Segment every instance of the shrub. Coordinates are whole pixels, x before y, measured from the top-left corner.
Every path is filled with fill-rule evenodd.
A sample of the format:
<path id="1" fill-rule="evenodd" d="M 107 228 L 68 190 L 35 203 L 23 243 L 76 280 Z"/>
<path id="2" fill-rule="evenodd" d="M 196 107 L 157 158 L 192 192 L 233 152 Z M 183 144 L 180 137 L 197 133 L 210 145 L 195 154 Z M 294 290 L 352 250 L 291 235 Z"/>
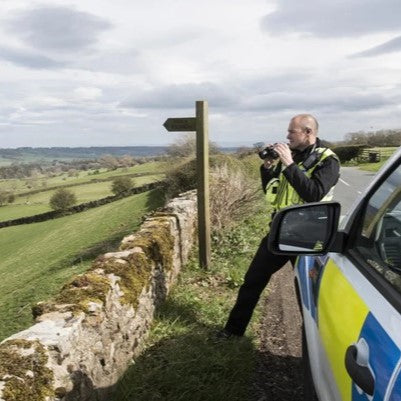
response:
<path id="1" fill-rule="evenodd" d="M 172 198 L 183 192 L 197 188 L 197 182 L 196 159 L 192 158 L 186 158 L 173 166 L 171 169 L 166 172 L 166 178 L 164 186 L 165 195 L 167 199 Z M 237 158 L 227 155 L 221 154 L 211 155 L 209 162 L 211 171 L 216 166 L 226 164 L 231 168 L 240 168 L 244 165 Z"/>
<path id="2" fill-rule="evenodd" d="M 347 162 L 353 159 L 357 158 L 358 155 L 362 149 L 368 147 L 365 145 L 349 145 L 345 146 L 339 146 L 331 149 L 337 154 L 341 162 Z"/>
<path id="3" fill-rule="evenodd" d="M 179 194 L 188 190 L 195 189 L 197 186 L 196 163 L 196 159 L 188 159 L 175 165 L 170 169 L 166 173 L 166 177 L 165 181 L 163 185 L 164 192 L 167 199 L 171 199 Z"/>
<path id="4" fill-rule="evenodd" d="M 256 181 L 250 180 L 248 175 L 243 171 L 239 169 L 230 169 L 227 164 L 222 164 L 214 167 L 211 172 L 210 189 L 210 207 L 211 225 L 214 231 L 219 232 L 224 228 L 228 228 L 235 222 L 255 212 L 257 208 L 260 197 L 261 191 Z"/>
<path id="5" fill-rule="evenodd" d="M 56 191 L 52 196 L 49 203 L 50 207 L 54 210 L 65 210 L 72 206 L 76 203 L 77 200 L 75 194 L 67 189 L 61 188 Z"/>
<path id="6" fill-rule="evenodd" d="M 7 193 L 3 191 L 0 191 L 0 206 L 7 202 Z"/>
<path id="7" fill-rule="evenodd" d="M 195 156 L 196 152 L 196 138 L 194 134 L 188 134 L 188 135 L 181 137 L 174 143 L 170 145 L 166 151 L 169 156 L 174 157 L 191 157 Z M 219 149 L 217 145 L 209 141 L 209 154 L 215 154 L 219 153 Z"/>
<path id="8" fill-rule="evenodd" d="M 261 193 L 259 183 L 258 170 L 260 162 L 254 157 L 240 160 L 233 156 L 221 154 L 210 157 L 210 204 L 211 224 L 215 232 L 220 230 L 224 227 L 230 226 L 232 222 L 241 217 L 245 216 L 254 211 L 258 203 L 256 200 L 260 199 Z M 165 194 L 168 199 L 188 190 L 197 188 L 196 159 L 191 159 L 179 164 L 166 173 L 166 179 L 164 185 Z"/>
<path id="9" fill-rule="evenodd" d="M 0 191 L 0 206 L 6 203 L 13 203 L 15 200 L 15 195 L 12 193 L 5 191 Z"/>
<path id="10" fill-rule="evenodd" d="M 111 187 L 112 192 L 116 195 L 118 195 L 123 193 L 127 191 L 133 187 L 133 182 L 131 178 L 127 176 L 120 176 L 122 177 L 117 177 L 113 179 Z"/>

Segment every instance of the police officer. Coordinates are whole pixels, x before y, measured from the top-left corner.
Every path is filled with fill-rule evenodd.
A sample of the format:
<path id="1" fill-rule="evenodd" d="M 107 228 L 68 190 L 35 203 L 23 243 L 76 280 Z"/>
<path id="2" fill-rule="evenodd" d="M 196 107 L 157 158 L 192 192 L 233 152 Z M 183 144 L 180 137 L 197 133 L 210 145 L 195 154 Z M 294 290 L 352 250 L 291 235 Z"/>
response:
<path id="1" fill-rule="evenodd" d="M 265 158 L 260 170 L 263 188 L 272 213 L 287 206 L 324 200 L 331 200 L 333 195 L 333 189 L 338 180 L 340 165 L 337 157 L 330 149 L 322 147 L 318 136 L 318 123 L 315 117 L 309 114 L 300 114 L 292 118 L 289 124 L 287 138 L 288 144 L 280 143 L 271 146 L 273 155 Z M 276 255 L 269 252 L 267 248 L 267 234 L 262 240 L 245 276 L 243 284 L 240 288 L 236 302 L 230 314 L 224 329 L 218 333 L 218 337 L 225 338 L 243 335 L 251 318 L 254 309 L 263 290 L 269 281 L 272 274 L 279 270 L 289 261 L 294 262 L 296 258 L 283 255 Z"/>

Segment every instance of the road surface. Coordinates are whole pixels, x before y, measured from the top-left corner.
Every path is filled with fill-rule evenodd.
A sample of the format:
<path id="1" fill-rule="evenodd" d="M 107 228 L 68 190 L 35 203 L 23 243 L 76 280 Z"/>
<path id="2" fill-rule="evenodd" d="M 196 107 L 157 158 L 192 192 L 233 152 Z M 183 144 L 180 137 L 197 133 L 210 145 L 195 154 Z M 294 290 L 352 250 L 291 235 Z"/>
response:
<path id="1" fill-rule="evenodd" d="M 341 214 L 345 215 L 355 200 L 362 195 L 362 194 L 372 180 L 376 173 L 362 171 L 355 167 L 341 167 L 340 179 L 335 188 L 334 199 L 341 203 Z"/>

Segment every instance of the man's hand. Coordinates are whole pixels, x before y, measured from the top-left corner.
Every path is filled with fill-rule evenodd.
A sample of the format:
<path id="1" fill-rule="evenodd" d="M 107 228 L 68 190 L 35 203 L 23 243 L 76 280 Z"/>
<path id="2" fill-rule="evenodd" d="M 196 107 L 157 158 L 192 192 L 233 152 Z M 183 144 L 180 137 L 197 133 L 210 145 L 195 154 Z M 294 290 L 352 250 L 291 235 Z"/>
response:
<path id="1" fill-rule="evenodd" d="M 283 143 L 279 143 L 274 145 L 274 149 L 277 153 L 279 155 L 280 159 L 284 166 L 288 166 L 295 162 L 294 161 L 292 157 L 291 151 L 288 145 Z"/>
<path id="2" fill-rule="evenodd" d="M 263 160 L 263 165 L 265 169 L 269 169 L 273 166 L 274 162 L 274 159 L 267 158 Z"/>

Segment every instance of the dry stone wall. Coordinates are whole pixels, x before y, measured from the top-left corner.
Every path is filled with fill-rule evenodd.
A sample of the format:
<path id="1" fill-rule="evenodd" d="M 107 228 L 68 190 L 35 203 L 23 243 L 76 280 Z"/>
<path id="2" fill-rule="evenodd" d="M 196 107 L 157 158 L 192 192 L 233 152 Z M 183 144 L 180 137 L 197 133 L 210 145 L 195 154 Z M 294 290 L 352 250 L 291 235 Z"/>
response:
<path id="1" fill-rule="evenodd" d="M 139 353 L 152 321 L 155 309 L 165 298 L 181 267 L 187 258 L 194 240 L 196 217 L 196 194 L 192 190 L 169 202 L 163 210 L 146 219 L 139 231 L 123 239 L 119 251 L 102 255 L 93 264 L 89 271 L 76 277 L 64 287 L 55 299 L 40 303 L 34 307 L 35 322 L 33 326 L 6 339 L 0 345 L 0 401 L 93 401 L 108 400 L 113 386 L 131 362 Z"/>

